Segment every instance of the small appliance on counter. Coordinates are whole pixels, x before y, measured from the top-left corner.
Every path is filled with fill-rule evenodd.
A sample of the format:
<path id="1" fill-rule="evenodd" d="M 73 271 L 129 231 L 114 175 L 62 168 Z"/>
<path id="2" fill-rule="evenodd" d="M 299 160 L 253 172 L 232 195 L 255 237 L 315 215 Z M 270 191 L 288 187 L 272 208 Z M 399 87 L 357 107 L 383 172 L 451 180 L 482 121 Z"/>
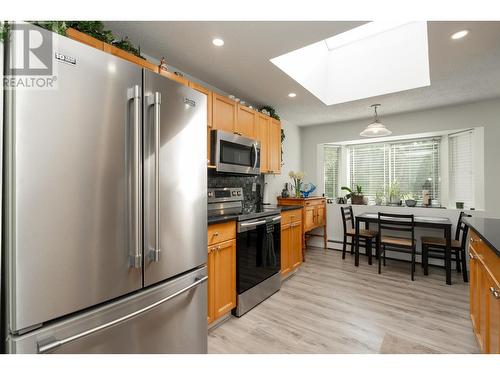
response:
<path id="1" fill-rule="evenodd" d="M 208 192 L 208 217 L 216 216 L 237 215 L 236 266 L 237 306 L 233 311 L 233 315 L 239 317 L 244 314 L 279 290 L 281 285 L 280 272 L 281 265 L 280 258 L 281 217 L 279 208 L 268 208 L 264 205 L 258 204 L 245 208 L 243 204 L 243 188 L 210 188 Z"/>

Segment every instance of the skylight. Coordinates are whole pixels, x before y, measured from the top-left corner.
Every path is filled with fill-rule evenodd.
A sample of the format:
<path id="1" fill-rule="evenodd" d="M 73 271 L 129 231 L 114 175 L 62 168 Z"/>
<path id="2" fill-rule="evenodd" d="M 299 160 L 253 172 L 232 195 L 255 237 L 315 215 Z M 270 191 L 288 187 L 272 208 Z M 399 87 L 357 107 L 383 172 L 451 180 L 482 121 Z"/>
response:
<path id="1" fill-rule="evenodd" d="M 430 85 L 427 32 L 427 22 L 397 22 L 374 21 L 324 40 L 312 44 L 272 59 L 270 61 L 327 105 L 337 104 L 411 89 Z"/>

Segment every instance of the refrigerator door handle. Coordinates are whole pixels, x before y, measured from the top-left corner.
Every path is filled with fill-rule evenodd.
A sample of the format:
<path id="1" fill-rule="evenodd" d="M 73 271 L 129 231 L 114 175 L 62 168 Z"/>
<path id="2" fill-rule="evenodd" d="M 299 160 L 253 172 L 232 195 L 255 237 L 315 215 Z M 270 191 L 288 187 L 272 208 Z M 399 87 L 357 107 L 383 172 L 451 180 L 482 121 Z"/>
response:
<path id="1" fill-rule="evenodd" d="M 140 124 L 141 123 L 140 116 L 141 94 L 139 85 L 133 85 L 135 86 L 128 91 L 128 99 L 133 101 L 133 119 L 134 123 L 133 132 L 133 156 L 134 180 L 133 184 L 134 188 L 134 197 L 133 220 L 134 226 L 133 230 L 134 236 L 133 247 L 133 252 L 130 256 L 130 266 L 136 268 L 141 268 L 142 264 L 142 258 L 140 242 L 140 203 L 141 199 L 140 186 Z"/>
<path id="2" fill-rule="evenodd" d="M 164 303 L 196 287 L 204 282 L 208 279 L 208 276 L 204 276 L 200 278 L 195 278 L 195 282 L 188 286 L 176 292 L 169 296 L 157 301 L 154 303 L 131 313 L 109 322 L 66 338 L 60 340 L 56 340 L 49 343 L 41 344 L 39 341 L 37 345 L 37 350 L 39 354 L 46 353 L 59 347 L 90 335 L 121 323 L 125 321 L 147 312 Z"/>
<path id="3" fill-rule="evenodd" d="M 161 114 L 160 110 L 161 104 L 161 92 L 156 92 L 148 98 L 149 104 L 154 106 L 154 139 L 155 161 L 155 212 L 155 243 L 154 248 L 149 251 L 149 256 L 152 262 L 159 262 L 161 249 L 160 251 L 160 128 Z"/>

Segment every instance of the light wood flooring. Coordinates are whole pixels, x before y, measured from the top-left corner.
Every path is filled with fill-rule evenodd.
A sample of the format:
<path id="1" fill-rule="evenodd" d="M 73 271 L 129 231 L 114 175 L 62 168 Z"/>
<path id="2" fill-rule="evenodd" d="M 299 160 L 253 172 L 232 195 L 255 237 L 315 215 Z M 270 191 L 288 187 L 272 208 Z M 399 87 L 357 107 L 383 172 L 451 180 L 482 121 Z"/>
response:
<path id="1" fill-rule="evenodd" d="M 354 257 L 348 253 L 343 261 L 339 251 L 308 248 L 306 261 L 296 274 L 283 283 L 280 291 L 240 318 L 233 317 L 208 333 L 208 353 L 475 353 L 479 351 L 471 327 L 468 302 L 468 285 L 462 281 L 461 275 L 452 270 L 452 286 L 445 285 L 444 269 L 431 267 L 429 276 L 424 276 L 419 263 L 414 281 L 410 281 L 410 263 L 387 259 L 387 266 L 382 269 L 382 274 L 378 276 L 376 260 L 370 267 L 365 256 L 360 256 L 360 267 L 354 267 Z"/>

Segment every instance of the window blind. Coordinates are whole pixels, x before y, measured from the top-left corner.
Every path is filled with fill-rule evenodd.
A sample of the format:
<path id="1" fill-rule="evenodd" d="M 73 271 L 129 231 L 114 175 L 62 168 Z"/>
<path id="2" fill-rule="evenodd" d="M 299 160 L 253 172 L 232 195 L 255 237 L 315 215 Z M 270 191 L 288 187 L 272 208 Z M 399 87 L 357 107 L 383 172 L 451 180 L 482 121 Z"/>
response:
<path id="1" fill-rule="evenodd" d="M 449 173 L 450 195 L 450 204 L 455 206 L 455 202 L 464 202 L 464 207 L 469 208 L 474 207 L 474 190 L 473 181 L 474 179 L 472 153 L 473 143 L 473 130 L 449 135 Z"/>
<path id="2" fill-rule="evenodd" d="M 340 154 L 340 147 L 325 145 L 324 150 L 324 193 L 327 198 L 337 198 L 339 188 L 338 183 L 339 170 Z"/>
<path id="3" fill-rule="evenodd" d="M 390 183 L 397 182 L 399 186 L 401 195 L 406 194 L 412 194 L 417 200 L 421 200 L 422 190 L 429 190 L 432 199 L 440 201 L 440 138 L 430 138 L 426 139 L 408 140 L 396 142 L 381 142 L 348 146 L 349 160 L 349 182 L 352 188 L 358 185 L 362 186 L 364 195 L 373 198 L 377 192 L 387 193 L 387 188 Z"/>

